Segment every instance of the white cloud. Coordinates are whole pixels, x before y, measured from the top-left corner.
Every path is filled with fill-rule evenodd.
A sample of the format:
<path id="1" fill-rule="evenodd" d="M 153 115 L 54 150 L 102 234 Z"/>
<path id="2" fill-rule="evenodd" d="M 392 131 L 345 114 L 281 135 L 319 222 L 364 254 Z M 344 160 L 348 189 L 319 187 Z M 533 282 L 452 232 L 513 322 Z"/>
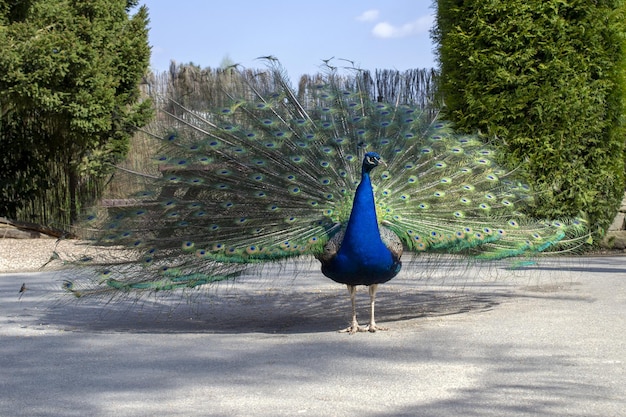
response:
<path id="1" fill-rule="evenodd" d="M 402 25 L 396 26 L 393 25 L 388 22 L 381 22 L 375 25 L 371 33 L 376 37 L 381 38 L 398 38 L 405 37 L 426 32 L 431 28 L 434 22 L 434 15 L 427 15 L 421 17 L 414 21 Z"/>
<path id="2" fill-rule="evenodd" d="M 356 20 L 363 21 L 374 21 L 378 19 L 379 14 L 379 10 L 373 9 L 364 12 L 360 15 L 356 17 Z"/>

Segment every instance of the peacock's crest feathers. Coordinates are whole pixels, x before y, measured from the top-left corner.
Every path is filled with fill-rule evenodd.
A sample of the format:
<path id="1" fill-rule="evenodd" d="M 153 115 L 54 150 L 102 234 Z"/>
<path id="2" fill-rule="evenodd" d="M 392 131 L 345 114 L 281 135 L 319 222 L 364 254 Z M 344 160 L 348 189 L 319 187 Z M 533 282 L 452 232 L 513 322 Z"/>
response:
<path id="1" fill-rule="evenodd" d="M 254 263 L 303 255 L 320 255 L 329 239 L 343 228 L 350 215 L 354 193 L 360 178 L 363 154 L 375 150 L 388 165 L 372 173 L 379 222 L 398 236 L 410 251 L 450 251 L 497 258 L 544 250 L 560 241 L 577 242 L 585 232 L 584 222 L 537 222 L 524 218 L 523 208 L 533 200 L 531 190 L 493 162 L 493 152 L 475 136 L 454 134 L 450 123 L 429 119 L 415 107 L 372 101 L 358 86 L 346 88 L 342 78 L 333 72 L 298 96 L 291 88 L 278 64 L 269 65 L 270 89 L 259 85 L 236 70 L 231 72 L 218 108 L 190 107 L 170 100 L 149 132 L 160 148 L 154 160 L 162 175 L 147 178 L 149 191 L 137 194 L 129 207 L 108 208 L 106 220 L 94 215 L 89 219 L 99 231 L 96 244 L 125 248 L 127 255 L 103 262 L 106 266 L 102 280 L 111 288 L 166 289 L 195 286 L 235 276 Z"/>

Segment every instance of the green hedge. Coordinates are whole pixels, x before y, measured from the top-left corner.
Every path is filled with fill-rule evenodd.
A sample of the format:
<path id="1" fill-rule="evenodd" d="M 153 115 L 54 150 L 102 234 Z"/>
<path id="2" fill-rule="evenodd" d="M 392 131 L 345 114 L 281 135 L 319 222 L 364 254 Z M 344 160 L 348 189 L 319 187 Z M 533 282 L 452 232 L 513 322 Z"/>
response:
<path id="1" fill-rule="evenodd" d="M 437 27 L 433 34 L 439 45 L 441 72 L 440 90 L 446 105 L 446 115 L 462 130 L 480 132 L 503 148 L 503 162 L 508 165 L 524 167 L 530 182 L 539 193 L 535 215 L 550 218 L 586 214 L 595 230 L 603 231 L 614 216 L 624 191 L 624 125 L 625 10 L 622 1 L 492 0 L 488 2 L 469 2 L 457 0 L 438 0 Z"/>
<path id="2" fill-rule="evenodd" d="M 150 50 L 148 42 L 148 13 L 146 7 L 140 7 L 131 15 L 137 0 L 46 0 L 0 1 L 0 167 L 0 216 L 66 228 L 77 216 L 80 209 L 98 195 L 102 184 L 112 171 L 112 165 L 124 157 L 132 134 L 152 118 L 152 107 L 149 100 L 142 100 L 139 84 L 149 66 Z"/>

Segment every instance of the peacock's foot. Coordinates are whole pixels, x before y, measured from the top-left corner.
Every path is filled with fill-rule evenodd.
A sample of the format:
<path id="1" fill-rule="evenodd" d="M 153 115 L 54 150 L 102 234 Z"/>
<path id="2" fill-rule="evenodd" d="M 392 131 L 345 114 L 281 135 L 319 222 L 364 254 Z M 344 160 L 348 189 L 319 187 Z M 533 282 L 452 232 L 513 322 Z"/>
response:
<path id="1" fill-rule="evenodd" d="M 367 332 L 369 326 L 364 327 L 359 325 L 357 321 L 353 321 L 351 325 L 348 327 L 339 331 L 341 333 L 349 333 L 350 335 L 354 334 L 358 332 Z"/>
<path id="2" fill-rule="evenodd" d="M 383 331 L 387 331 L 388 329 L 389 328 L 379 326 L 374 323 L 370 323 L 370 324 L 366 326 L 364 331 L 372 332 Z"/>
<path id="3" fill-rule="evenodd" d="M 358 332 L 371 332 L 371 333 L 379 331 L 386 331 L 389 329 L 384 327 L 379 326 L 374 323 L 371 323 L 366 326 L 359 326 L 358 323 L 353 323 L 352 325 L 346 328 L 339 331 L 341 333 L 345 333 L 354 334 Z"/>
<path id="4" fill-rule="evenodd" d="M 369 327 L 370 326 L 364 327 L 360 326 L 356 325 L 357 326 L 352 325 L 348 327 L 338 331 L 341 333 L 345 333 L 354 334 L 358 332 L 368 332 L 367 327 Z"/>

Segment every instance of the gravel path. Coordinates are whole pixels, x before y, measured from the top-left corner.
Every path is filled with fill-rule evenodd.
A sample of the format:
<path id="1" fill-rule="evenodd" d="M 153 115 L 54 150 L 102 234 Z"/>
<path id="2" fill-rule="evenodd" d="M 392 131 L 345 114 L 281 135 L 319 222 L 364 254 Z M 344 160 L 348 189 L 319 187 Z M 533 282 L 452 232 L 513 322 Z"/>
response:
<path id="1" fill-rule="evenodd" d="M 53 238 L 27 239 L 20 239 L 0 238 L 0 273 L 19 272 L 31 272 L 38 271 L 45 263 L 49 261 L 54 252 L 57 247 L 57 239 Z M 66 249 L 71 251 L 72 247 L 76 245 L 76 241 L 62 241 L 58 243 L 58 248 Z"/>

